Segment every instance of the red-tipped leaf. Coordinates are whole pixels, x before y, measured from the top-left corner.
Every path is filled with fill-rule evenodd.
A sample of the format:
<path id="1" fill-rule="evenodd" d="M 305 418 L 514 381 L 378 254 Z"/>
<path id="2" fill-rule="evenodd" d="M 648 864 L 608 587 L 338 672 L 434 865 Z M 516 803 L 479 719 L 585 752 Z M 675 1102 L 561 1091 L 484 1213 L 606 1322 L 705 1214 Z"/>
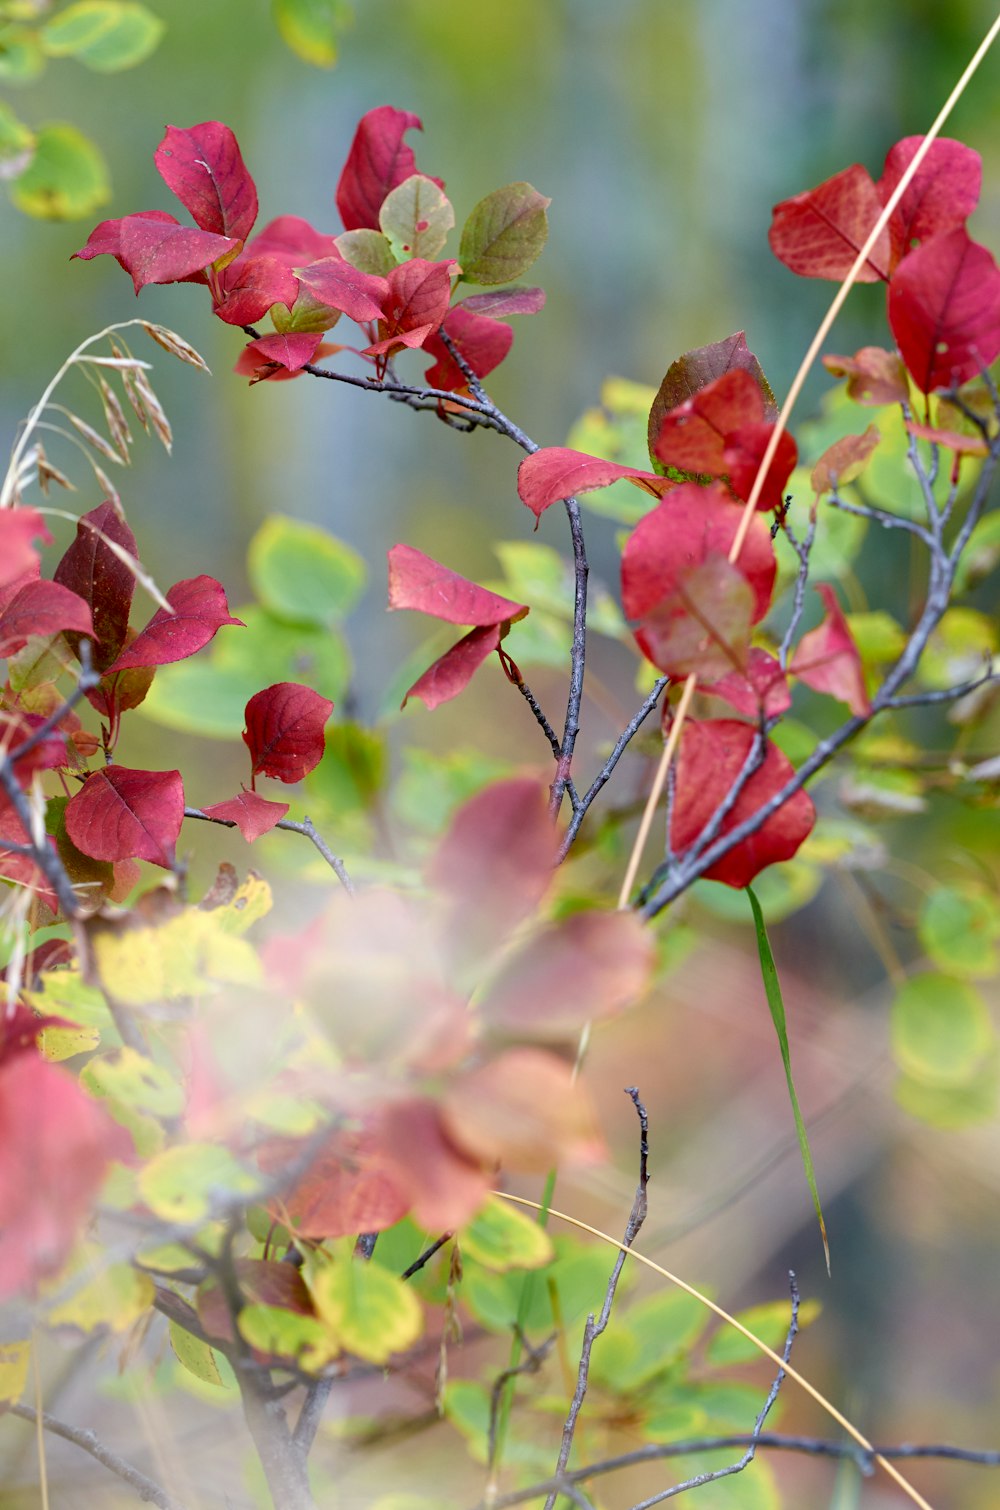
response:
<path id="1" fill-rule="evenodd" d="M 870 702 L 866 691 L 859 652 L 832 586 L 823 584 L 816 587 L 826 609 L 823 623 L 802 637 L 790 665 L 790 672 L 816 691 L 829 694 L 848 706 L 854 715 L 865 716 L 870 710 Z"/>
<path id="2" fill-rule="evenodd" d="M 36 578 L 17 588 L 5 604 L 0 596 L 0 658 L 12 656 L 34 636 L 48 636 L 66 630 L 89 636 L 94 635 L 90 607 L 76 593 L 56 582 Z"/>
<path id="3" fill-rule="evenodd" d="M 413 150 L 403 141 L 409 129 L 422 129 L 420 117 L 387 105 L 368 111 L 359 123 L 337 186 L 336 203 L 346 230 L 365 228 L 379 230 L 379 212 L 386 195 L 417 171 Z"/>
<path id="4" fill-rule="evenodd" d="M 564 447 L 541 448 L 521 462 L 518 473 L 518 492 L 522 501 L 538 518 L 551 504 L 579 493 L 607 486 L 620 479 L 628 480 L 654 497 L 660 497 L 673 485 L 658 474 L 622 465 Z"/>
<path id="5" fill-rule="evenodd" d="M 388 605 L 390 609 L 413 609 L 453 624 L 483 627 L 520 620 L 529 610 L 526 605 L 516 603 L 474 583 L 410 546 L 398 543 L 388 551 L 389 586 Z"/>
<path id="6" fill-rule="evenodd" d="M 207 807 L 203 810 L 208 817 L 234 823 L 246 841 L 251 843 L 274 828 L 289 810 L 289 804 L 269 800 L 244 787 L 235 797 Z"/>

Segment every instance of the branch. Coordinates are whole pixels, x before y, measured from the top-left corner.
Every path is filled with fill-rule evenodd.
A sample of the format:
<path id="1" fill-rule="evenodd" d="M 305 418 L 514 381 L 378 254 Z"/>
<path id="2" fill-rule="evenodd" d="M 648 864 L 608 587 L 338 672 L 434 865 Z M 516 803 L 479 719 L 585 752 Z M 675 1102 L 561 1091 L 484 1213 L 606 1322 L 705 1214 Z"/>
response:
<path id="1" fill-rule="evenodd" d="M 575 839 L 587 810 L 610 777 L 622 754 L 649 714 L 656 705 L 664 688 L 669 684 L 670 678 L 665 676 L 657 679 L 652 690 L 617 740 L 609 757 L 575 810 L 560 847 L 557 863 L 561 863 Z"/>
<path id="2" fill-rule="evenodd" d="M 500 651 L 508 677 L 522 694 L 549 743 L 550 747 L 557 762 L 561 760 L 562 753 L 559 739 L 528 685 L 521 676 L 515 664 L 505 652 Z M 580 800 L 574 784 L 570 779 L 566 784 L 566 790 L 570 798 L 574 815 L 580 810 Z"/>
<path id="3" fill-rule="evenodd" d="M 274 826 L 280 829 L 298 833 L 308 838 L 335 873 L 342 886 L 351 895 L 355 895 L 355 888 L 342 859 L 332 851 L 315 827 L 308 815 L 303 821 L 280 819 Z M 231 828 L 238 827 L 235 821 L 211 816 L 196 807 L 184 807 L 184 817 L 212 823 Z"/>
<path id="4" fill-rule="evenodd" d="M 618 1252 L 608 1284 L 600 1315 L 596 1322 L 593 1313 L 587 1316 L 575 1390 L 564 1426 L 554 1478 L 562 1482 L 572 1448 L 576 1428 L 588 1386 L 591 1355 L 594 1341 L 606 1328 L 609 1322 L 619 1279 L 627 1254 L 641 1227 L 647 1212 L 648 1158 L 648 1120 L 646 1110 L 639 1098 L 637 1087 L 629 1087 L 626 1091 L 634 1103 L 640 1124 L 640 1156 L 639 1179 L 632 1207 L 623 1238 L 623 1248 Z M 545 1510 L 553 1510 L 559 1493 L 565 1491 L 557 1488 L 550 1491 L 545 1503 Z"/>
<path id="5" fill-rule="evenodd" d="M 47 1413 L 41 1413 L 41 1424 L 45 1430 L 79 1447 L 132 1487 L 142 1501 L 156 1505 L 161 1510 L 185 1510 L 183 1504 L 128 1461 L 104 1445 L 93 1430 L 74 1427 Z M 39 1416 L 32 1407 L 22 1404 L 7 1405 L 9 1413 L 31 1423 L 38 1423 Z"/>

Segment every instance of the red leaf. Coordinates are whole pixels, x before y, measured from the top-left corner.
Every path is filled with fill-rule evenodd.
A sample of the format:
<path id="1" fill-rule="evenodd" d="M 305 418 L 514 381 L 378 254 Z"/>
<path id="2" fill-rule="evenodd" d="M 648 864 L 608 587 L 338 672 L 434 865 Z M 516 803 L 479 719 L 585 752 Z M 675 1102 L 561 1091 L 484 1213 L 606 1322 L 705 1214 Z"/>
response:
<path id="1" fill-rule="evenodd" d="M 154 160 L 162 178 L 189 211 L 196 223 L 202 230 L 243 241 L 247 238 L 257 216 L 258 202 L 254 183 L 245 166 L 234 133 L 220 122 L 210 121 L 188 128 L 167 127 L 166 134 L 156 151 Z"/>
<path id="2" fill-rule="evenodd" d="M 250 342 L 247 349 L 258 354 L 263 361 L 277 363 L 290 374 L 298 373 L 304 366 L 312 361 L 321 342 L 321 333 L 274 333 Z"/>
<path id="3" fill-rule="evenodd" d="M 517 925 L 532 914 L 551 883 L 559 839 L 548 813 L 547 791 L 537 779 L 522 777 L 491 784 L 466 802 L 458 810 L 428 867 L 428 881 L 439 889 L 447 904 L 446 938 L 452 950 L 462 958 L 483 963 L 487 954 Z"/>
<path id="4" fill-rule="evenodd" d="M 368 111 L 359 123 L 337 187 L 336 203 L 346 230 L 365 228 L 379 230 L 379 212 L 386 195 L 416 171 L 414 152 L 402 140 L 410 128 L 422 129 L 422 123 L 416 115 L 387 105 Z M 444 187 L 439 180 L 433 179 L 439 186 Z"/>
<path id="5" fill-rule="evenodd" d="M 518 472 L 518 493 L 523 503 L 539 518 L 542 512 L 553 503 L 586 491 L 607 486 L 613 482 L 625 478 L 655 497 L 661 497 L 673 484 L 657 474 L 625 466 L 564 447 L 546 447 L 537 451 L 521 462 Z"/>
<path id="6" fill-rule="evenodd" d="M 439 1106 L 446 1130 L 458 1146 L 489 1165 L 497 1163 L 521 1170 L 541 1172 L 564 1160 L 596 1163 L 606 1151 L 580 1080 L 576 1079 L 570 1066 L 544 1050 L 529 1047 L 513 1049 L 450 1083 Z"/>
<path id="7" fill-rule="evenodd" d="M 302 376 L 302 367 L 292 371 L 271 358 L 263 358 L 256 351 L 257 342 L 250 342 L 243 350 L 233 368 L 234 372 L 248 377 L 251 385 L 260 381 L 288 381 Z M 309 360 L 316 361 L 323 357 L 344 350 L 343 346 L 320 341 Z M 288 352 L 300 353 L 306 347 L 298 345 L 299 334 L 304 337 L 305 333 L 295 333 L 295 343 L 287 348 Z M 262 337 L 261 341 L 269 341 L 272 337 Z"/>
<path id="8" fill-rule="evenodd" d="M 505 319 L 516 314 L 535 314 L 544 307 L 546 299 L 545 291 L 541 288 L 516 286 L 497 289 L 470 296 L 460 301 L 454 308 L 496 319 Z"/>
<path id="9" fill-rule="evenodd" d="M 907 402 L 910 392 L 905 367 L 897 352 L 874 347 L 863 347 L 852 357 L 829 355 L 823 357 L 823 364 L 834 376 L 848 376 L 847 393 L 852 399 L 862 405 L 878 407 L 891 403 Z"/>
<path id="10" fill-rule="evenodd" d="M 937 138 L 931 145 L 920 167 L 905 192 L 894 214 L 904 255 L 916 244 L 938 234 L 962 227 L 978 203 L 981 188 L 982 166 L 980 155 L 962 143 L 948 138 Z M 882 205 L 886 203 L 924 139 L 918 135 L 902 139 L 889 150 L 882 175 L 876 186 Z"/>
<path id="11" fill-rule="evenodd" d="M 495 369 L 505 358 L 513 342 L 513 332 L 509 326 L 499 323 L 497 319 L 474 313 L 463 304 L 450 310 L 440 329 L 448 336 L 477 377 L 482 378 Z M 424 341 L 424 350 L 436 360 L 424 376 L 429 386 L 450 391 L 467 391 L 467 378 L 452 357 L 439 334 L 435 331 Z"/>
<path id="12" fill-rule="evenodd" d="M 768 238 L 773 252 L 790 270 L 799 275 L 840 281 L 846 276 L 881 212 L 883 201 L 866 168 L 855 164 L 816 187 L 775 205 Z M 897 226 L 884 228 L 857 277 L 857 282 L 873 282 L 888 278 L 901 252 L 901 235 Z"/>
<path id="13" fill-rule="evenodd" d="M 880 433 L 875 425 L 870 425 L 863 434 L 846 436 L 832 443 L 818 460 L 811 473 L 811 484 L 816 494 L 822 494 L 840 484 L 847 484 L 860 475 L 881 439 Z"/>
<path id="14" fill-rule="evenodd" d="M 430 1232 L 451 1231 L 469 1221 L 487 1197 L 491 1181 L 479 1160 L 473 1158 L 449 1133 L 439 1108 L 424 1096 L 387 1102 L 381 1116 L 380 1138 L 384 1157 L 398 1184 L 404 1190 L 415 1220 Z"/>
<path id="15" fill-rule="evenodd" d="M 643 654 L 660 670 L 674 679 L 693 674 L 708 681 L 745 666 L 749 647 L 754 590 L 737 565 L 730 565 L 724 555 L 710 551 L 704 559 L 687 565 L 673 591 L 641 620 L 633 632 Z"/>
<path id="16" fill-rule="evenodd" d="M 574 914 L 535 933 L 491 982 L 478 1006 L 486 1024 L 520 1039 L 565 1040 L 581 1029 L 586 1022 L 608 1017 L 631 1005 L 644 990 L 654 960 L 649 930 L 631 913 L 588 911 Z"/>
<path id="17" fill-rule="evenodd" d="M 13 852 L 5 848 L 5 841 L 11 844 L 24 845 L 31 843 L 31 837 L 25 830 L 16 813 L 4 795 L 0 802 L 0 875 L 32 890 L 41 903 L 55 916 L 59 910 L 58 899 L 48 880 L 29 855 Z"/>
<path id="18" fill-rule="evenodd" d="M 678 486 L 636 526 L 627 542 L 622 561 L 622 603 L 627 618 L 643 621 L 660 605 L 676 593 L 687 570 L 714 553 L 727 557 L 740 522 L 741 513 L 721 483 L 704 487 L 687 483 Z M 740 571 L 749 582 L 754 594 L 753 623 L 762 618 L 770 605 L 776 569 L 774 553 L 767 525 L 755 514 L 738 561 Z"/>
<path id="19" fill-rule="evenodd" d="M 178 582 L 166 595 L 173 612 L 159 609 L 145 627 L 107 670 L 117 672 L 133 667 L 157 666 L 182 660 L 194 654 L 211 640 L 219 628 L 225 625 L 243 626 L 242 621 L 230 616 L 224 590 L 216 580 L 207 575 Z"/>
<path id="20" fill-rule="evenodd" d="M 264 316 L 273 305 L 278 303 L 290 305 L 295 301 L 298 291 L 298 280 L 286 263 L 277 258 L 242 254 L 220 272 L 218 281 L 222 296 L 214 306 L 214 313 L 225 322 L 240 326 L 253 323 Z"/>
<path id="21" fill-rule="evenodd" d="M 0 589 L 30 572 L 36 575 L 40 558 L 33 542 L 37 539 L 45 543 L 51 543 L 52 537 L 37 510 L 20 507 L 0 512 Z"/>
<path id="22" fill-rule="evenodd" d="M 890 282 L 888 300 L 889 323 L 910 374 L 922 393 L 965 383 L 987 368 L 1000 352 L 1000 271 L 988 249 L 970 240 L 963 228 L 931 238 L 904 259 Z"/>
<path id="23" fill-rule="evenodd" d="M 909 434 L 954 451 L 956 456 L 965 455 L 984 457 L 989 454 L 989 446 L 987 440 L 980 434 L 972 435 L 944 429 L 940 429 L 913 421 L 905 421 L 905 427 Z"/>
<path id="24" fill-rule="evenodd" d="M 791 673 L 816 691 L 826 693 L 847 704 L 853 714 L 863 716 L 870 712 L 870 702 L 865 688 L 860 656 L 833 588 L 825 583 L 816 587 L 826 607 L 825 619 L 817 628 L 804 635 L 797 648 L 789 668 Z"/>
<path id="25" fill-rule="evenodd" d="M 676 409 L 730 371 L 740 369 L 749 373 L 759 389 L 763 404 L 762 418 L 770 421 L 777 418 L 778 408 L 759 362 L 747 345 L 745 333 L 740 331 L 721 341 L 689 351 L 672 363 L 661 384 L 650 410 L 647 432 L 649 453 L 655 464 L 655 442 L 660 433 L 664 417 L 670 411 Z"/>
<path id="26" fill-rule="evenodd" d="M 528 606 L 514 602 L 474 583 L 408 545 L 398 543 L 388 551 L 388 608 L 393 609 L 413 609 L 453 624 L 485 627 L 519 620 L 527 614 Z"/>
<path id="27" fill-rule="evenodd" d="M 357 322 L 361 323 L 379 319 L 383 312 L 383 305 L 388 295 L 388 283 L 386 279 L 359 271 L 338 255 L 322 258 L 298 269 L 297 276 L 300 283 L 328 308 L 341 311 Z"/>
<path id="28" fill-rule="evenodd" d="M 228 253 L 240 249 L 238 240 L 182 225 L 172 216 L 158 211 L 149 211 L 103 222 L 92 232 L 85 246 L 72 256 L 85 260 L 104 254 L 112 255 L 131 276 L 136 294 L 147 284 L 165 284 L 189 279 Z"/>
<path id="29" fill-rule="evenodd" d="M 53 572 L 53 580 L 77 594 L 91 607 L 95 640 L 93 656 L 95 666 L 99 671 L 112 662 L 124 646 L 135 583 L 135 574 L 111 548 L 109 541 L 137 560 L 138 552 L 134 535 L 109 500 L 82 516 L 77 525 L 76 537 Z"/>
<path id="30" fill-rule="evenodd" d="M 323 259 L 338 256 L 334 236 L 318 232 L 306 219 L 293 215 L 282 215 L 270 221 L 246 244 L 245 251 L 247 255 L 255 257 L 267 256 L 277 259 L 290 268 L 301 266 Z"/>
<path id="31" fill-rule="evenodd" d="M 69 630 L 90 636 L 94 633 L 90 608 L 76 593 L 55 582 L 37 579 L 22 585 L 0 609 L 0 658 L 15 654 L 34 636 L 54 635 L 62 630 Z"/>
<path id="32" fill-rule="evenodd" d="M 739 427 L 726 435 L 723 460 L 732 488 L 741 499 L 748 500 L 774 427 L 771 423 L 762 422 Z M 756 504 L 758 510 L 765 512 L 782 507 L 784 489 L 797 463 L 798 457 L 796 443 L 786 429 L 781 434 Z"/>
<path id="33" fill-rule="evenodd" d="M 365 355 L 379 355 L 391 351 L 395 345 L 420 346 L 433 331 L 437 330 L 447 313 L 451 295 L 451 268 L 456 264 L 451 260 L 436 262 L 414 257 L 392 270 L 387 279 L 388 290 L 383 300 L 380 332 L 384 332 L 383 338 L 366 348 Z"/>
<path id="34" fill-rule="evenodd" d="M 83 1092 L 73 1076 L 31 1052 L 14 1054 L 0 1066 L 0 1206 L 0 1299 L 31 1288 L 37 1280 L 57 1272 L 62 1266 L 100 1188 L 110 1158 L 119 1151 L 120 1135 L 103 1110 Z"/>
<path id="35" fill-rule="evenodd" d="M 759 648 L 749 650 L 746 673 L 731 672 L 714 682 L 701 685 L 700 690 L 704 695 L 720 697 L 739 712 L 757 721 L 761 716 L 770 717 L 784 713 L 791 705 L 791 697 L 786 678 L 777 660 Z"/>
<path id="36" fill-rule="evenodd" d="M 681 737 L 670 836 L 674 852 L 680 856 L 692 845 L 721 804 L 745 764 L 757 734 L 750 724 L 734 720 L 686 721 Z M 752 835 L 737 845 L 705 872 L 705 876 L 739 889 L 749 884 L 766 865 L 792 857 L 813 828 L 816 810 L 806 792 L 799 790 Z M 720 828 L 722 837 L 750 818 L 793 777 L 794 768 L 776 746 L 768 742 L 763 763 L 747 781 Z"/>
<path id="37" fill-rule="evenodd" d="M 436 660 L 407 691 L 400 705 L 404 708 L 410 696 L 420 699 L 431 712 L 442 703 L 460 694 L 479 667 L 500 644 L 501 630 L 499 624 L 474 629 Z"/>
<path id="38" fill-rule="evenodd" d="M 269 1207 L 273 1216 L 303 1238 L 326 1239 L 381 1231 L 402 1219 L 410 1208 L 408 1194 L 386 1158 L 379 1139 L 369 1127 L 356 1131 L 335 1131 L 294 1185 Z M 283 1139 L 264 1146 L 258 1153 L 263 1170 L 274 1175 L 295 1162 L 302 1145 Z"/>
<path id="39" fill-rule="evenodd" d="M 282 681 L 255 694 L 246 705 L 243 738 L 251 754 L 253 776 L 263 774 L 288 783 L 296 782 L 318 764 L 324 754 L 324 727 L 333 710 L 333 703 L 306 686 Z"/>
<path id="40" fill-rule="evenodd" d="M 65 811 L 66 832 L 79 850 L 99 860 L 143 859 L 170 869 L 184 814 L 184 793 L 180 773 L 133 770 L 115 765 L 92 773 L 78 792 L 70 800 Z"/>
<path id="41" fill-rule="evenodd" d="M 245 787 L 234 797 L 204 808 L 205 814 L 209 817 L 235 823 L 245 840 L 250 843 L 273 829 L 289 810 L 289 804 L 265 799 L 253 791 L 248 791 Z"/>
<path id="42" fill-rule="evenodd" d="M 689 399 L 664 413 L 658 433 L 653 437 L 651 452 L 663 464 L 691 474 L 722 476 L 727 470 L 724 452 L 727 437 L 736 430 L 765 422 L 765 404 L 759 385 L 751 373 L 742 367 L 734 367 L 698 391 Z"/>
<path id="43" fill-rule="evenodd" d="M 119 671 L 104 672 L 97 687 L 86 691 L 87 700 L 98 713 L 109 722 L 112 735 L 116 735 L 117 725 L 122 713 L 140 705 L 144 700 L 154 679 L 155 668 L 151 666 L 141 666 Z M 135 640 L 135 632 L 130 629 L 125 641 L 126 647 Z"/>

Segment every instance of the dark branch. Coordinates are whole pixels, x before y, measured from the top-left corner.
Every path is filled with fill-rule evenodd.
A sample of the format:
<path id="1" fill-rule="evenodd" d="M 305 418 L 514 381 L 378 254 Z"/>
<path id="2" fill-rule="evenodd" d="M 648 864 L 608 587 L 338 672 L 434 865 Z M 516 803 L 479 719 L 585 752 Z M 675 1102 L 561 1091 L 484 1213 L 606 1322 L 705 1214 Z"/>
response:
<path id="1" fill-rule="evenodd" d="M 333 852 L 316 829 L 311 818 L 307 817 L 302 821 L 283 819 L 279 820 L 275 827 L 284 830 L 298 833 L 308 838 L 334 872 L 344 888 L 351 895 L 355 895 L 355 888 L 342 859 Z M 214 817 L 197 808 L 185 806 L 184 817 L 212 823 L 231 828 L 238 827 L 234 820 Z"/>

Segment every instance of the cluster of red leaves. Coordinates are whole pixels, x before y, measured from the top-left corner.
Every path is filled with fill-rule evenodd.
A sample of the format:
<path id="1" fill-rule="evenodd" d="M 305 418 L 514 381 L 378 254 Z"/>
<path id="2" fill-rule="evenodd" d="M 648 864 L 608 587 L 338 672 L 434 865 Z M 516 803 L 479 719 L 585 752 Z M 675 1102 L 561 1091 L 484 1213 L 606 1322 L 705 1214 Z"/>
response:
<path id="1" fill-rule="evenodd" d="M 70 878 L 117 899 L 132 889 L 140 860 L 171 867 L 186 807 L 180 772 L 152 771 L 108 763 L 86 774 L 86 760 L 101 750 L 109 758 L 118 742 L 122 715 L 145 699 L 157 667 L 189 658 L 207 645 L 221 626 L 241 624 L 230 614 L 223 587 L 208 575 L 180 581 L 166 593 L 167 602 L 138 630 L 129 624 L 139 563 L 134 534 L 109 501 L 79 518 L 76 536 L 55 568 L 52 580 L 42 579 L 34 539 L 50 539 L 37 512 L 19 508 L 0 517 L 0 657 L 22 657 L 22 674 L 1 691 L 2 746 L 23 789 L 38 769 L 56 769 L 83 780 L 52 822 L 52 839 Z M 333 705 L 307 687 L 282 682 L 255 695 L 247 705 L 245 738 L 251 757 L 251 789 L 210 809 L 210 815 L 236 823 L 250 842 L 273 826 L 287 813 L 287 804 L 267 801 L 252 789 L 257 774 L 293 783 L 320 761 L 324 747 L 323 729 Z M 75 712 L 68 711 L 48 735 L 19 758 L 18 751 L 40 724 L 62 706 L 62 696 L 48 676 L 61 669 L 70 652 L 79 658 L 84 640 L 100 682 L 85 695 L 102 720 L 101 740 L 84 730 Z M 31 856 L 2 846 L 32 842 L 8 797 L 0 799 L 0 875 L 32 887 L 51 912 L 58 910 L 56 896 Z"/>
<path id="2" fill-rule="evenodd" d="M 274 1215 L 308 1238 L 325 1238 L 386 1228 L 408 1212 L 431 1231 L 452 1229 L 473 1215 L 494 1180 L 496 1166 L 541 1171 L 566 1158 L 593 1158 L 602 1148 L 585 1092 L 559 1048 L 571 1041 L 583 1023 L 618 1013 L 642 991 L 652 965 L 652 944 L 647 931 L 632 914 L 582 911 L 522 934 L 551 886 L 559 836 L 548 814 L 547 791 L 536 779 L 518 778 L 492 785 L 462 806 L 427 866 L 425 891 L 418 897 L 371 889 L 353 900 L 340 895 L 307 935 L 273 946 L 268 961 L 278 981 L 300 999 L 335 1045 L 341 1069 L 301 1088 L 343 1115 L 350 1130 L 333 1134 L 305 1174 L 274 1208 Z M 264 1155 L 267 1168 L 279 1168 L 294 1156 L 294 1146 L 281 1139 Z"/>
<path id="3" fill-rule="evenodd" d="M 1000 272 L 989 250 L 971 239 L 964 224 L 979 200 L 982 161 L 975 151 L 955 140 L 940 138 L 933 142 L 859 274 L 859 282 L 886 281 L 889 324 L 907 369 L 922 394 L 961 385 L 980 374 L 1000 353 Z M 842 281 L 852 265 L 924 138 L 908 136 L 891 148 L 877 183 L 862 165 L 853 165 L 823 183 L 775 206 L 769 237 L 773 252 L 796 274 Z"/>
<path id="4" fill-rule="evenodd" d="M 452 224 L 454 218 L 439 179 L 419 173 L 405 134 L 422 126 L 417 115 L 384 105 L 367 113 L 359 124 L 338 183 L 336 201 L 346 231 L 342 236 L 322 233 L 301 217 L 282 214 L 251 236 L 258 209 L 257 191 L 231 129 L 216 121 L 185 128 L 169 127 L 154 157 L 159 173 L 193 218 L 195 227 L 184 226 L 164 211 L 145 211 L 100 223 L 76 256 L 86 260 L 107 253 L 131 275 L 136 292 L 149 283 L 193 282 L 208 285 L 215 315 L 234 326 L 251 326 L 270 313 L 275 331 L 250 341 L 236 369 L 256 379 L 293 376 L 320 355 L 346 347 L 323 345 L 322 337 L 344 314 L 364 328 L 368 342 L 358 353 L 374 363 L 380 376 L 390 356 L 407 348 L 424 348 L 435 360 L 426 377 L 430 386 L 458 393 L 467 391 L 467 379 L 440 337 L 442 329 L 477 376 L 485 376 L 503 360 L 514 341 L 508 317 L 537 311 L 545 300 L 540 289 L 511 288 L 473 296 L 452 305 L 453 279 L 461 270 L 453 258 L 432 260 L 403 246 L 404 260 L 398 260 L 383 232 L 382 209 L 391 192 L 411 182 L 419 218 L 419 193 L 434 189 Z M 495 235 L 515 227 L 523 206 L 512 195 Z M 414 217 L 414 245 L 430 222 Z M 548 202 L 531 190 L 534 211 Z M 496 282 L 491 273 L 474 281 Z"/>

